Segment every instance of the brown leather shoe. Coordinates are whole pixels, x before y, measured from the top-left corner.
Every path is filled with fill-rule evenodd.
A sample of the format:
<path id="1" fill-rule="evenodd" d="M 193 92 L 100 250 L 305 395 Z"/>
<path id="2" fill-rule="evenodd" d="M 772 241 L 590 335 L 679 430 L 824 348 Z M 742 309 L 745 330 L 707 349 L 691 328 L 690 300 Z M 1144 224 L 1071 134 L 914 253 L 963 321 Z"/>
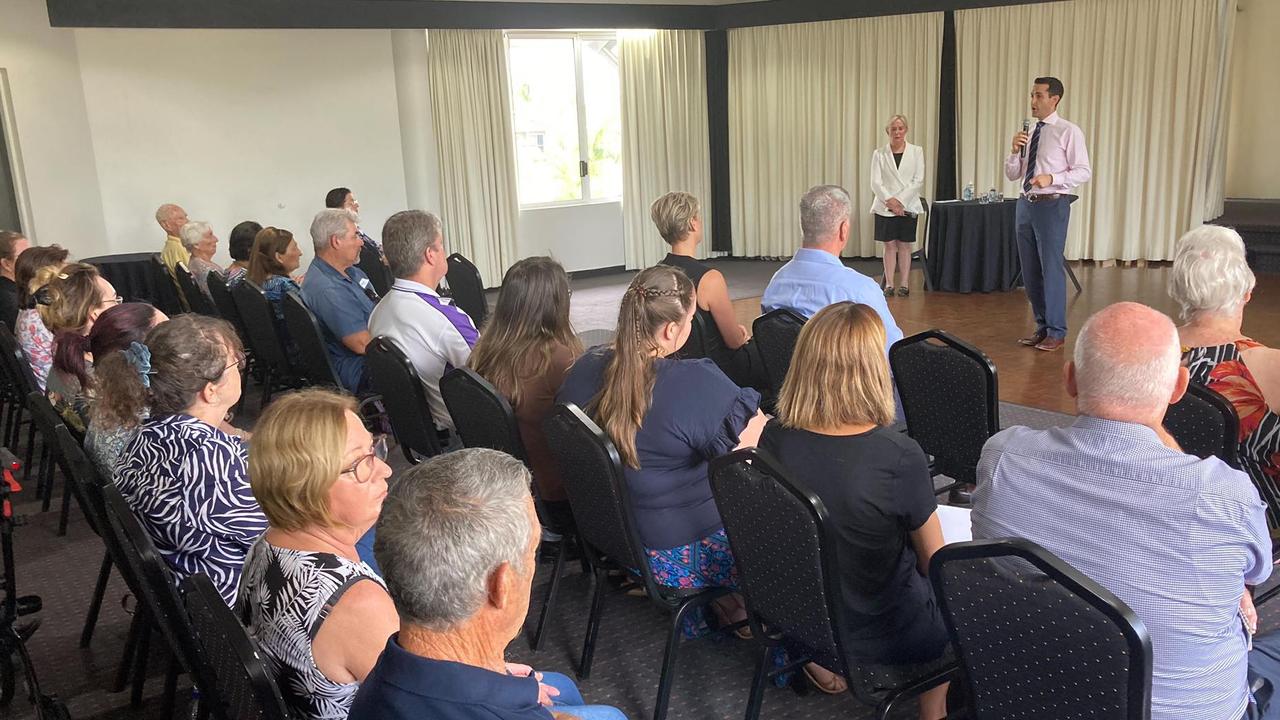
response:
<path id="1" fill-rule="evenodd" d="M 1033 335 L 1017 340 L 1020 344 L 1031 347 L 1035 347 L 1045 340 L 1047 336 L 1047 332 L 1043 330 L 1038 330 Z"/>
<path id="2" fill-rule="evenodd" d="M 1052 352 L 1058 350 L 1063 346 L 1065 342 L 1063 338 L 1046 337 L 1043 341 L 1035 345 L 1035 349 L 1047 352 Z"/>

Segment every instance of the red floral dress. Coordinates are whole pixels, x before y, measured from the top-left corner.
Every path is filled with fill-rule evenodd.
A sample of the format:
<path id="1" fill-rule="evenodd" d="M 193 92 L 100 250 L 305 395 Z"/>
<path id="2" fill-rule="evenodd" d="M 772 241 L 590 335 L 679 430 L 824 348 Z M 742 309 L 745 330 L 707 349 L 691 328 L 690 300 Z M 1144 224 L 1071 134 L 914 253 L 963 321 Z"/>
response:
<path id="1" fill-rule="evenodd" d="M 1259 491 L 1261 498 L 1268 506 L 1268 523 L 1274 535 L 1280 532 L 1280 415 L 1270 409 L 1256 381 L 1240 355 L 1242 351 L 1263 346 L 1252 339 L 1243 338 L 1230 344 L 1206 347 L 1184 348 L 1183 358 L 1189 369 L 1191 381 L 1206 386 L 1222 395 L 1233 404 L 1240 419 L 1238 453 L 1242 468 L 1250 477 Z"/>

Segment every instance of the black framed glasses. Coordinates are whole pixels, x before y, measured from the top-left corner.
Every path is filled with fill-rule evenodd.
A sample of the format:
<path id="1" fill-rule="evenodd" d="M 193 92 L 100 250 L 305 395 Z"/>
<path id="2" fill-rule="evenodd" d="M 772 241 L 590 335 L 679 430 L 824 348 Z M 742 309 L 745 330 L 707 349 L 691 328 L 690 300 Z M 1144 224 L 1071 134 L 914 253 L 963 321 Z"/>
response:
<path id="1" fill-rule="evenodd" d="M 234 361 L 223 368 L 222 372 L 217 377 L 205 378 L 209 382 L 217 383 L 227 371 L 234 367 L 241 371 L 243 371 L 247 364 L 247 359 L 245 355 L 242 351 L 236 351 Z"/>
<path id="2" fill-rule="evenodd" d="M 342 470 L 339 474 L 352 474 L 356 482 L 360 484 L 369 482 L 373 478 L 376 461 L 385 461 L 388 454 L 387 438 L 384 434 L 374 435 L 371 451 L 359 458 L 348 467 Z"/>

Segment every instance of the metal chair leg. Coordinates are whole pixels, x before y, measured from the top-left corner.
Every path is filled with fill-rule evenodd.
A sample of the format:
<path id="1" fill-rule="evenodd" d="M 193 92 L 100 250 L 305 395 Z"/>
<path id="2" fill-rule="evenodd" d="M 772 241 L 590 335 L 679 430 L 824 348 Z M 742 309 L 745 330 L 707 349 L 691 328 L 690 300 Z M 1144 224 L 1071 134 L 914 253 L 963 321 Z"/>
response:
<path id="1" fill-rule="evenodd" d="M 71 486 L 72 480 L 69 474 L 63 471 L 64 484 L 61 502 L 60 515 L 57 536 L 61 537 L 66 535 L 70 512 L 71 503 L 73 495 Z M 59 468 L 58 463 L 53 463 L 55 473 Z"/>
<path id="2" fill-rule="evenodd" d="M 1064 258 L 1063 262 L 1065 271 L 1075 288 L 1076 294 L 1080 294 L 1082 291 L 1082 286 L 1074 272 L 1069 261 Z"/>
<path id="3" fill-rule="evenodd" d="M 139 607 L 132 618 L 122 657 L 113 681 L 108 690 L 113 693 L 122 691 L 128 683 L 131 676 L 133 665 L 133 657 L 137 650 L 137 645 L 142 633 L 142 628 L 147 622 L 144 611 Z"/>
<path id="4" fill-rule="evenodd" d="M 770 663 L 770 658 L 773 648 L 763 644 L 749 693 L 748 702 L 745 716 L 745 720 L 757 720 L 761 709 L 765 685 L 767 681 L 768 668 Z"/>
<path id="5" fill-rule="evenodd" d="M 174 717 L 176 706 L 177 679 L 182 669 L 176 656 L 171 650 L 167 653 L 168 659 L 163 689 L 161 717 L 168 718 Z"/>
<path id="6" fill-rule="evenodd" d="M 104 553 L 104 555 L 89 608 L 87 612 L 78 647 L 87 648 L 90 644 L 96 625 L 109 580 L 112 567 L 112 560 L 109 553 Z"/>
<path id="7" fill-rule="evenodd" d="M 681 604 L 673 614 L 663 660 L 663 664 L 660 676 L 654 714 L 654 720 L 665 720 L 669 703 L 670 694 L 676 663 L 676 659 L 681 637 L 681 629 L 683 621 L 692 609 L 705 606 L 706 602 L 700 602 L 698 598 L 693 598 Z"/>
<path id="8" fill-rule="evenodd" d="M 52 466 L 50 449 L 47 442 L 42 442 L 42 448 L 39 465 L 39 472 L 42 503 L 41 512 L 48 512 L 52 503 L 54 475 Z"/>
<path id="9" fill-rule="evenodd" d="M 24 481 L 30 483 L 34 469 L 32 465 L 35 436 L 33 421 L 29 430 L 24 458 Z M 22 409 L 18 407 L 18 413 L 15 420 L 11 447 L 16 447 L 20 434 L 21 415 Z M 37 490 L 41 489 L 37 485 Z"/>
<path id="10" fill-rule="evenodd" d="M 601 618 L 604 597 L 608 583 L 603 570 L 596 568 L 593 573 L 595 586 L 582 655 L 577 670 L 577 676 L 580 680 L 589 678 L 592 661 Z"/>
<path id="11" fill-rule="evenodd" d="M 144 623 L 135 649 L 130 706 L 135 707 L 141 706 L 142 701 L 150 650 L 150 642 L 152 631 L 152 624 L 149 617 Z"/>
<path id="12" fill-rule="evenodd" d="M 566 555 L 568 551 L 567 537 L 558 542 L 559 550 L 553 571 L 539 616 L 538 622 L 533 636 L 530 642 L 531 649 L 536 652 L 540 649 L 545 629 L 545 625 L 557 594 Z"/>

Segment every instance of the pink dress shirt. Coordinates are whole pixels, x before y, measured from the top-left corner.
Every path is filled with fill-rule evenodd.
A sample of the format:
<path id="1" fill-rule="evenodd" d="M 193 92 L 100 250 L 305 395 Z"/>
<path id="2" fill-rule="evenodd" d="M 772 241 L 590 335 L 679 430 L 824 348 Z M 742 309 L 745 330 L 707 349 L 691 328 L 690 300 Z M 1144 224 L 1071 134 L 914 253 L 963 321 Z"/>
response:
<path id="1" fill-rule="evenodd" d="M 1083 134 L 1078 126 L 1062 118 L 1056 112 L 1042 120 L 1045 124 L 1040 133 L 1034 175 L 1051 174 L 1053 183 L 1045 188 L 1032 187 L 1028 194 L 1068 193 L 1074 188 L 1090 180 L 1092 174 Z M 1005 161 L 1005 173 L 1009 180 L 1018 182 L 1020 187 L 1026 175 L 1025 159 L 1020 152 L 1008 156 Z M 1033 124 L 1031 134 L 1035 135 Z"/>

